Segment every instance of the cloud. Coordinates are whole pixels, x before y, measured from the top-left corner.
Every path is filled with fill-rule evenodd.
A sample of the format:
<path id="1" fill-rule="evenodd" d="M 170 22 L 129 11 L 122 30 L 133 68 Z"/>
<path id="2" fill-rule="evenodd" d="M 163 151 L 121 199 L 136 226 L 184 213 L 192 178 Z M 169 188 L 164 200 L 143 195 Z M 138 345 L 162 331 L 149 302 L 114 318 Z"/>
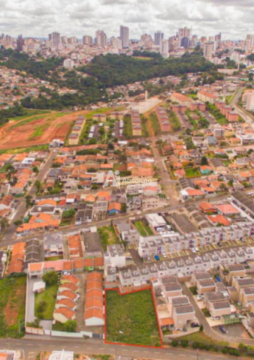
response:
<path id="1" fill-rule="evenodd" d="M 166 38 L 175 34 L 178 28 L 186 26 L 191 28 L 193 34 L 211 36 L 221 31 L 224 38 L 240 39 L 245 38 L 246 34 L 252 32 L 252 14 L 250 10 L 254 5 L 254 0 L 135 0 L 47 0 L 41 1 L 37 0 L 0 0 L 0 21 L 1 31 L 14 36 L 20 35 L 41 37 L 45 33 L 49 33 L 53 31 L 59 31 L 61 35 L 82 37 L 84 35 L 95 35 L 96 30 L 101 29 L 105 31 L 108 36 L 119 36 L 119 25 L 126 25 L 130 27 L 130 38 L 139 38 L 144 32 L 152 34 L 159 29 L 164 32 Z"/>
<path id="2" fill-rule="evenodd" d="M 254 7 L 254 3 L 253 0 L 199 0 L 197 1 L 209 3 L 213 4 L 217 6 L 226 6 L 243 7 Z"/>

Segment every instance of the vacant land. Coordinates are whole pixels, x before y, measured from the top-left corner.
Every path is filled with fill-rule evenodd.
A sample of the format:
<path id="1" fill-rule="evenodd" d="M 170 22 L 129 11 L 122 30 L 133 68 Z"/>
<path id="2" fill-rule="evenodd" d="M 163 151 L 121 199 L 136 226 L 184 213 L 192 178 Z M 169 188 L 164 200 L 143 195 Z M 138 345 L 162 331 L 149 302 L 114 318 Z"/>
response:
<path id="1" fill-rule="evenodd" d="M 58 287 L 57 283 L 56 285 L 47 286 L 45 291 L 42 292 L 38 294 L 35 294 L 35 316 L 40 319 L 49 320 L 53 319 L 53 315 L 55 304 Z"/>
<path id="2" fill-rule="evenodd" d="M 105 227 L 98 228 L 98 232 L 103 249 L 106 250 L 108 245 L 115 244 L 119 244 L 120 242 L 120 241 L 114 230 L 115 229 L 111 226 L 103 226 Z"/>
<path id="3" fill-rule="evenodd" d="M 0 337 L 12 337 L 17 338 L 23 336 L 24 320 L 25 315 L 26 281 L 26 276 L 22 276 L 20 277 L 8 277 L 0 280 Z"/>
<path id="4" fill-rule="evenodd" d="M 106 329 L 107 327 L 106 341 L 136 345 L 156 346 L 160 348 L 161 344 L 155 309 L 151 291 L 150 289 L 124 295 L 120 295 L 117 290 L 110 290 L 106 292 Z"/>
<path id="5" fill-rule="evenodd" d="M 135 221 L 135 223 L 134 223 L 138 231 L 139 231 L 140 235 L 145 236 L 154 235 L 151 229 L 148 225 L 146 225 L 144 221 L 140 220 L 142 221 Z"/>
<path id="6" fill-rule="evenodd" d="M 193 342 L 195 342 L 206 345 L 213 345 L 222 346 L 226 346 L 229 344 L 225 341 L 218 341 L 214 340 L 206 335 L 202 332 L 198 332 L 188 335 L 184 336 L 179 338 L 179 340 L 185 340 Z"/>
<path id="7" fill-rule="evenodd" d="M 152 113 L 149 115 L 149 119 L 151 123 L 153 131 L 156 136 L 161 134 L 161 129 L 159 121 L 157 116 L 156 113 Z"/>
<path id="8" fill-rule="evenodd" d="M 179 119 L 177 115 L 172 110 L 168 110 L 169 120 L 170 123 L 173 131 L 179 131 L 181 128 L 181 124 Z"/>
<path id="9" fill-rule="evenodd" d="M 189 178 L 200 177 L 201 175 L 198 168 L 191 167 L 187 167 L 185 168 L 186 178 Z"/>
<path id="10" fill-rule="evenodd" d="M 76 119 L 78 115 L 85 115 L 86 111 L 67 113 L 52 111 L 36 115 L 23 117 L 18 120 L 12 120 L 7 124 L 0 128 L 0 149 L 7 149 L 31 147 L 50 143 L 54 139 L 66 140 L 65 139 L 73 123 Z"/>

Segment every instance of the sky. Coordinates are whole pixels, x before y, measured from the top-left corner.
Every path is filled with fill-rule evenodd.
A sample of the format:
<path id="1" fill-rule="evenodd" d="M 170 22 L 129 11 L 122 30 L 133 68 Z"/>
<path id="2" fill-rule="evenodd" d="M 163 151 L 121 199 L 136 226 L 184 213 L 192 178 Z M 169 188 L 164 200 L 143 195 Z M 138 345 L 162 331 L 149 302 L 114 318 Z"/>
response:
<path id="1" fill-rule="evenodd" d="M 119 36 L 119 25 L 127 25 L 130 29 L 130 38 L 136 39 L 145 33 L 153 34 L 158 30 L 163 30 L 165 39 L 175 34 L 178 28 L 186 26 L 192 28 L 192 35 L 205 36 L 213 36 L 219 32 L 222 32 L 223 39 L 230 39 L 235 40 L 245 38 L 246 34 L 254 34 L 254 24 L 253 20 L 254 0 L 42 0 L 0 0 L 0 32 L 14 36 L 21 34 L 26 37 L 47 37 L 49 33 L 57 31 L 66 36 L 76 36 L 80 38 L 84 35 L 95 35 L 96 30 L 100 29 L 105 31 L 108 36 Z"/>

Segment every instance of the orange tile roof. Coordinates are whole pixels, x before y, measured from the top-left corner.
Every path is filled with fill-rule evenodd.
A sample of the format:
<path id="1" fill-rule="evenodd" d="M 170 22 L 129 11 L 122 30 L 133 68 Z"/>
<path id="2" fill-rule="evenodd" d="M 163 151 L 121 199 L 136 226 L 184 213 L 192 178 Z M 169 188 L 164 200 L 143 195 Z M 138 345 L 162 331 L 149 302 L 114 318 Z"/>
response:
<path id="1" fill-rule="evenodd" d="M 95 317 L 103 320 L 104 316 L 103 318 L 103 309 L 99 309 L 94 307 L 95 308 L 92 308 L 85 310 L 85 316 L 84 318 L 85 320 Z"/>
<path id="2" fill-rule="evenodd" d="M 103 299 L 101 298 L 90 298 L 86 301 L 85 306 L 86 310 L 87 309 L 95 307 L 98 308 L 103 308 Z"/>
<path id="3" fill-rule="evenodd" d="M 102 281 L 103 277 L 101 273 L 97 272 L 92 272 L 87 274 L 87 277 L 86 281 L 91 281 L 93 280 Z"/>
<path id="4" fill-rule="evenodd" d="M 108 207 L 108 211 L 114 210 L 121 211 L 121 204 L 117 202 L 113 202 L 109 203 Z"/>
<path id="5" fill-rule="evenodd" d="M 214 205 L 207 202 L 202 202 L 199 204 L 199 208 L 201 211 L 208 212 L 217 212 L 217 209 L 213 206 Z"/>
<path id="6" fill-rule="evenodd" d="M 104 258 L 102 257 L 97 257 L 95 258 L 94 259 L 94 267 L 99 267 L 104 266 Z"/>
<path id="7" fill-rule="evenodd" d="M 39 206 L 46 205 L 50 205 L 55 206 L 57 205 L 56 201 L 55 201 L 51 199 L 47 199 L 39 201 L 37 205 Z"/>
<path id="8" fill-rule="evenodd" d="M 169 326 L 174 325 L 174 321 L 173 318 L 162 318 L 164 319 L 160 319 L 160 325 L 163 326 Z"/>
<path id="9" fill-rule="evenodd" d="M 67 283 L 60 284 L 59 289 L 64 288 L 70 290 L 74 292 L 76 292 L 78 288 L 76 284 L 75 286 L 75 284 L 70 282 L 65 282 Z"/>
<path id="10" fill-rule="evenodd" d="M 77 296 L 76 295 L 75 293 L 69 290 L 63 290 L 65 291 L 61 291 L 58 295 L 58 297 L 63 296 L 67 298 L 70 298 L 71 300 L 75 300 Z"/>
<path id="11" fill-rule="evenodd" d="M 65 307 L 61 307 L 54 311 L 55 314 L 59 314 L 63 315 L 66 319 L 70 320 L 74 318 L 75 316 L 75 312 L 70 309 L 71 308 Z"/>
<path id="12" fill-rule="evenodd" d="M 72 309 L 76 306 L 75 301 L 74 303 L 71 299 L 67 298 L 64 298 L 60 300 L 57 300 L 56 304 L 60 305 L 64 305 L 70 308 L 71 309 Z"/>
<path id="13" fill-rule="evenodd" d="M 61 278 L 61 282 L 69 282 L 73 283 L 77 285 L 79 283 L 79 279 L 76 276 L 72 275 L 63 275 Z"/>
<path id="14" fill-rule="evenodd" d="M 30 263 L 29 266 L 29 271 L 33 272 L 42 271 L 44 263 Z"/>
<path id="15" fill-rule="evenodd" d="M 218 223 L 225 226 L 228 226 L 232 223 L 229 220 L 222 215 L 218 215 L 214 216 L 208 216 L 208 219 L 213 223 Z"/>
<path id="16" fill-rule="evenodd" d="M 86 292 L 86 300 L 90 299 L 91 298 L 102 298 L 103 294 L 102 289 L 93 289 Z"/>
<path id="17" fill-rule="evenodd" d="M 239 214 L 240 211 L 238 210 L 230 204 L 223 204 L 219 205 L 216 205 L 216 208 L 221 212 L 227 215 L 230 215 Z"/>
<path id="18" fill-rule="evenodd" d="M 187 192 L 189 196 L 201 196 L 205 194 L 201 191 L 196 189 L 186 189 L 186 193 Z"/>
<path id="19" fill-rule="evenodd" d="M 94 259 L 92 258 L 87 258 L 85 259 L 84 260 L 84 267 L 93 267 L 94 263 Z"/>
<path id="20" fill-rule="evenodd" d="M 82 259 L 76 259 L 73 261 L 73 265 L 74 269 L 80 269 L 84 267 L 84 260 Z"/>
<path id="21" fill-rule="evenodd" d="M 86 290 L 88 291 L 94 289 L 101 289 L 102 287 L 102 283 L 100 281 L 92 280 L 88 282 L 87 282 L 86 286 Z"/>
<path id="22" fill-rule="evenodd" d="M 73 266 L 72 261 L 68 260 L 65 260 L 63 263 L 63 270 L 72 270 L 73 268 Z"/>

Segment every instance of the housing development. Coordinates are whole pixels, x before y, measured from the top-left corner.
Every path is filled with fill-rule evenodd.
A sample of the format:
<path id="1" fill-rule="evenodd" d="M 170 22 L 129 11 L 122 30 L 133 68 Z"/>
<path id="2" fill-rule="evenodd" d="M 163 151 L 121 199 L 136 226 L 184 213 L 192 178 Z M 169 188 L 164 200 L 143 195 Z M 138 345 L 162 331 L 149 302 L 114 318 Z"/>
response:
<path id="1" fill-rule="evenodd" d="M 0 360 L 147 359 L 191 358 L 216 359 L 254 356 L 254 57 L 254 35 L 247 35 L 245 40 L 223 42 L 221 34 L 211 37 L 193 35 L 186 26 L 166 40 L 162 32 L 155 33 L 154 38 L 146 34 L 139 40 L 130 40 L 128 27 L 120 26 L 120 37 L 113 37 L 109 42 L 104 31 L 98 29 L 95 39 L 84 35 L 82 42 L 75 37 L 68 38 L 57 32 L 50 34 L 48 39 L 13 37 L 3 34 L 0 38 L 0 354 Z"/>

